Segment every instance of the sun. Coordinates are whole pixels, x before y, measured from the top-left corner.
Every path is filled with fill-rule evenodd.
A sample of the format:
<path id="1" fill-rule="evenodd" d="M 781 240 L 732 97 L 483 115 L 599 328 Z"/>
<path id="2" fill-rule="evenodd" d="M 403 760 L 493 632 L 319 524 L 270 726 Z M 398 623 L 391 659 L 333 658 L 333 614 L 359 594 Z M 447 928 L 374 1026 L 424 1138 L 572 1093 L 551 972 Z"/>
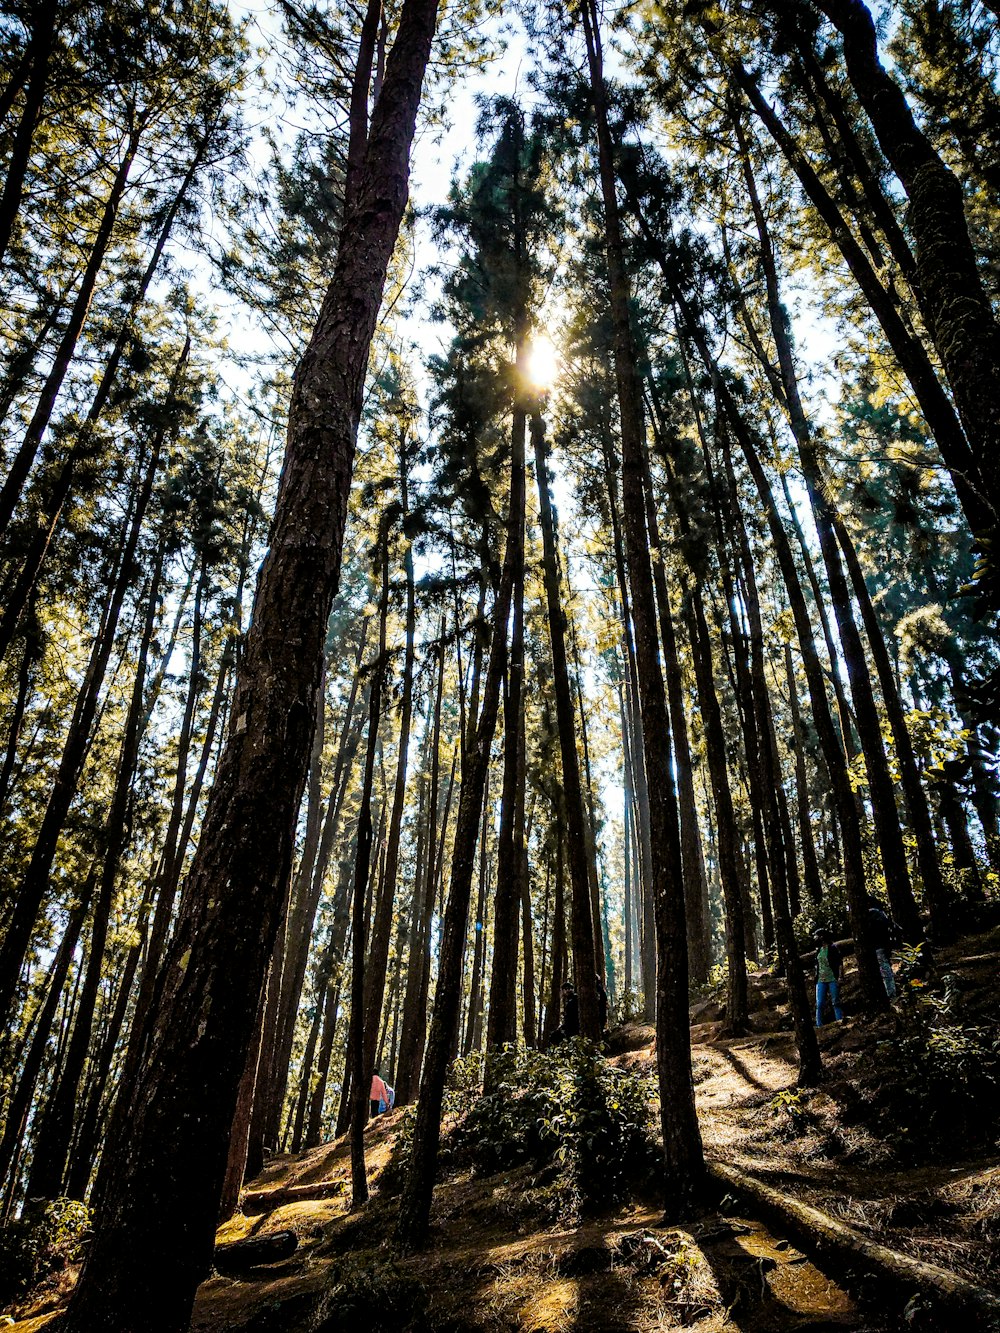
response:
<path id="1" fill-rule="evenodd" d="M 529 383 L 535 390 L 544 391 L 551 389 L 558 375 L 560 360 L 556 349 L 551 340 L 543 334 L 533 336 L 528 350 L 526 375 Z"/>

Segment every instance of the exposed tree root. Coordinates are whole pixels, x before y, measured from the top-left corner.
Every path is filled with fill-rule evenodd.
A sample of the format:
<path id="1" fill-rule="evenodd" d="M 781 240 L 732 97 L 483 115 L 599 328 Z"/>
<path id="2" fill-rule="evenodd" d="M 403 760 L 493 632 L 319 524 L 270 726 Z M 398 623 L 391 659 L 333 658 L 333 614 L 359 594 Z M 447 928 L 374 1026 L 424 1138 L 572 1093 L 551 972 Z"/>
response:
<path id="1" fill-rule="evenodd" d="M 737 1168 L 716 1161 L 707 1165 L 711 1177 L 721 1186 L 746 1198 L 764 1218 L 776 1221 L 828 1258 L 836 1258 L 845 1268 L 872 1272 L 906 1298 L 919 1294 L 941 1309 L 976 1317 L 974 1327 L 983 1332 L 1000 1328 L 1000 1297 L 995 1293 L 944 1268 L 915 1259 L 871 1240 L 858 1231 L 817 1208 L 793 1198 Z"/>

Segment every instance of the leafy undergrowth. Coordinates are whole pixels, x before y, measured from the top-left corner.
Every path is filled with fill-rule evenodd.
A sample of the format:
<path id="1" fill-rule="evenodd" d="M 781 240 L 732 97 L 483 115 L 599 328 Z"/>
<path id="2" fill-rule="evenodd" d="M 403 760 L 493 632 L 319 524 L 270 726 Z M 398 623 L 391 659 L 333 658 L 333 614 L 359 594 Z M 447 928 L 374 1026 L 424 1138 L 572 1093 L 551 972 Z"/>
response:
<path id="1" fill-rule="evenodd" d="M 39 1211 L 32 1212 L 0 1229 L 0 1310 L 24 1299 L 31 1293 L 60 1292 L 65 1271 L 80 1255 L 82 1242 L 90 1223 L 90 1210 L 81 1202 L 60 1198 L 46 1203 Z"/>

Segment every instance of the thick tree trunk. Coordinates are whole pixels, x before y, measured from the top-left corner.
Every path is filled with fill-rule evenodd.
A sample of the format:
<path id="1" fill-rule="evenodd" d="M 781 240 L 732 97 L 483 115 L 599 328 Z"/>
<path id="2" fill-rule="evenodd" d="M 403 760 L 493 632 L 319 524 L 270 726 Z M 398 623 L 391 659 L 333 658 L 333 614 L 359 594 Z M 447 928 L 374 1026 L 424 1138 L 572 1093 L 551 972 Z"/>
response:
<path id="1" fill-rule="evenodd" d="M 672 1215 L 684 1216 L 702 1190 L 704 1162 L 694 1102 L 688 1014 L 688 974 L 683 876 L 677 810 L 673 787 L 667 706 L 657 649 L 656 614 L 642 484 L 642 461 L 645 437 L 641 391 L 630 320 L 628 280 L 624 262 L 613 147 L 608 118 L 597 8 L 592 0 L 585 0 L 582 12 L 596 124 L 621 435 L 624 521 L 636 643 L 636 659 L 650 805 L 650 823 L 654 862 L 652 883 L 657 941 L 657 1063 L 661 1094 L 661 1122 L 665 1151 L 667 1208 Z"/>
<path id="2" fill-rule="evenodd" d="M 406 202 L 409 150 L 437 13 L 436 0 L 405 0 L 369 137 L 356 203 L 345 219 L 334 273 L 312 340 L 298 369 L 290 409 L 288 446 L 268 556 L 263 565 L 231 714 L 231 729 L 217 772 L 170 957 L 162 1003 L 148 1024 L 141 1065 L 121 1101 L 125 1111 L 93 1244 L 64 1322 L 68 1333 L 87 1333 L 100 1324 L 109 1333 L 179 1333 L 189 1321 L 196 1286 L 210 1265 L 232 1119 L 257 1015 L 246 999 L 264 985 L 291 863 L 293 829 L 308 762 L 325 633 L 339 572 L 350 479 L 370 345 L 388 265 Z"/>

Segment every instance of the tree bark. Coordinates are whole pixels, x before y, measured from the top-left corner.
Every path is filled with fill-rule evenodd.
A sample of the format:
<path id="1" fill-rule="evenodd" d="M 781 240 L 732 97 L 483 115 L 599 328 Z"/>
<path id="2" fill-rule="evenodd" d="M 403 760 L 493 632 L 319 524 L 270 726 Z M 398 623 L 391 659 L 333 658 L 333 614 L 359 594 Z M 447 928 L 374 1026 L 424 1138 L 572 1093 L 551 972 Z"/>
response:
<path id="1" fill-rule="evenodd" d="M 840 515 L 833 510 L 834 526 L 866 632 L 894 742 L 896 760 L 910 824 L 915 839 L 917 861 L 934 935 L 937 941 L 945 943 L 954 931 L 954 923 L 950 920 L 951 906 L 939 864 L 931 815 L 883 632 L 869 592 L 855 547 Z"/>
<path id="2" fill-rule="evenodd" d="M 990 527 L 996 525 L 1000 511 L 1000 407 L 994 387 L 1000 380 L 1000 328 L 982 281 L 969 234 L 961 185 L 917 125 L 902 90 L 881 64 L 872 14 L 861 0 L 816 0 L 818 6 L 841 31 L 847 72 L 882 149 L 909 197 L 908 220 L 914 240 L 918 280 L 933 338 L 950 383 L 981 481 L 981 494 L 992 511 Z M 972 525 L 977 535 L 985 529 Z"/>
<path id="3" fill-rule="evenodd" d="M 507 633 L 513 595 L 520 515 L 524 507 L 525 468 L 512 467 L 504 560 L 493 610 L 491 644 L 474 744 L 470 747 L 462 776 L 452 858 L 450 887 L 443 921 L 433 1015 L 428 1039 L 413 1134 L 410 1163 L 401 1201 L 396 1233 L 397 1244 L 405 1250 L 423 1245 L 428 1229 L 439 1142 L 441 1114 L 447 1069 L 456 1043 L 461 1000 L 462 963 L 480 823 L 508 650 Z"/>
<path id="4" fill-rule="evenodd" d="M 582 11 L 590 77 L 590 96 L 595 111 L 615 367 L 619 405 L 622 458 L 624 524 L 635 630 L 637 670 L 650 804 L 650 826 L 654 860 L 652 885 L 657 939 L 657 1063 L 661 1094 L 661 1122 L 665 1151 L 667 1212 L 680 1217 L 693 1205 L 703 1186 L 704 1162 L 693 1091 L 688 1013 L 688 975 L 685 910 L 679 828 L 671 771 L 671 752 L 666 700 L 658 657 L 655 606 L 642 486 L 643 408 L 629 310 L 629 286 L 624 260 L 612 138 L 609 123 L 597 8 L 592 0 L 585 0 Z"/>
<path id="5" fill-rule="evenodd" d="M 356 204 L 345 218 L 334 273 L 312 338 L 297 372 L 290 409 L 288 445 L 269 551 L 263 565 L 234 698 L 229 737 L 221 756 L 167 969 L 163 1001 L 148 1024 L 141 1065 L 122 1099 L 125 1112 L 93 1245 L 64 1321 L 68 1333 L 84 1333 L 102 1323 L 106 1333 L 129 1333 L 141 1324 L 150 1333 L 178 1333 L 189 1321 L 195 1289 L 209 1267 L 237 1094 L 253 1034 L 256 1007 L 245 1002 L 264 985 L 291 863 L 293 828 L 308 762 L 325 633 L 339 576 L 350 479 L 370 346 L 388 265 L 406 202 L 409 153 L 437 12 L 436 0 L 405 0 L 371 127 Z"/>
<path id="6" fill-rule="evenodd" d="M 784 649 L 785 668 L 793 730 L 793 739 L 795 751 L 796 802 L 799 827 L 799 840 L 802 853 L 804 883 L 810 902 L 816 906 L 823 898 L 812 823 L 811 808 L 806 762 L 806 740 L 799 703 L 790 643 L 786 643 Z"/>
<path id="7" fill-rule="evenodd" d="M 0 491 L 0 536 L 6 532 L 32 467 L 82 331 L 114 229 L 122 199 L 145 125 L 139 120 L 125 147 L 110 188 L 70 315 L 21 445 L 11 461 L 9 472 Z"/>
<path id="8" fill-rule="evenodd" d="M 520 497 L 519 513 L 512 514 L 508 531 L 512 549 L 512 616 L 504 695 L 504 762 L 497 847 L 497 873 L 493 909 L 493 954 L 486 1039 L 487 1052 L 516 1042 L 516 986 L 518 966 L 518 919 L 522 894 L 523 824 L 518 828 L 518 802 L 519 755 L 524 729 L 524 643 L 525 445 L 527 418 L 525 405 L 519 393 L 514 405 L 511 429 L 510 467 L 520 475 L 520 482 L 511 479 L 511 495 Z M 527 352 L 526 316 L 520 311 L 514 374 L 519 385 L 525 376 Z M 488 1082 L 495 1062 L 488 1061 L 487 1078 Z M 523 791 L 520 808 L 523 819 Z"/>
<path id="9" fill-rule="evenodd" d="M 543 545 L 544 579 L 553 668 L 553 683 L 563 782 L 567 854 L 571 900 L 571 934 L 576 987 L 578 993 L 581 1036 L 593 1040 L 599 1039 L 601 1026 L 596 987 L 597 968 L 595 923 L 592 915 L 585 812 L 565 637 L 565 620 L 560 593 L 555 521 L 549 486 L 548 461 L 544 422 L 539 409 L 531 414 L 531 428 Z"/>
<path id="10" fill-rule="evenodd" d="M 25 57 L 30 63 L 21 115 L 11 143 L 10 155 L 7 162 L 7 174 L 0 202 L 0 260 L 6 253 L 23 196 L 24 182 L 31 156 L 31 150 L 48 83 L 49 70 L 58 32 L 58 0 L 42 0 L 35 10 Z"/>
<path id="11" fill-rule="evenodd" d="M 36 920 L 45 898 L 60 835 L 73 800 L 92 737 L 93 725 L 115 638 L 115 634 L 125 597 L 134 575 L 133 563 L 142 525 L 151 496 L 164 440 L 165 428 L 154 441 L 137 485 L 132 511 L 126 520 L 117 574 L 110 589 L 66 738 L 58 769 L 0 952 L 0 1013 L 9 1011 L 17 987 L 22 961 L 29 946 Z"/>
<path id="12" fill-rule="evenodd" d="M 836 204 L 798 144 L 762 94 L 757 82 L 740 62 L 730 61 L 727 66 L 757 115 L 794 170 L 808 198 L 826 224 L 851 273 L 876 316 L 899 364 L 909 381 L 922 412 L 934 436 L 973 531 L 981 531 L 991 520 L 993 503 L 980 476 L 978 462 L 968 443 L 961 448 L 962 432 L 956 432 L 955 412 L 918 337 L 908 328 Z M 706 28 L 713 32 L 713 25 L 704 20 Z"/>

